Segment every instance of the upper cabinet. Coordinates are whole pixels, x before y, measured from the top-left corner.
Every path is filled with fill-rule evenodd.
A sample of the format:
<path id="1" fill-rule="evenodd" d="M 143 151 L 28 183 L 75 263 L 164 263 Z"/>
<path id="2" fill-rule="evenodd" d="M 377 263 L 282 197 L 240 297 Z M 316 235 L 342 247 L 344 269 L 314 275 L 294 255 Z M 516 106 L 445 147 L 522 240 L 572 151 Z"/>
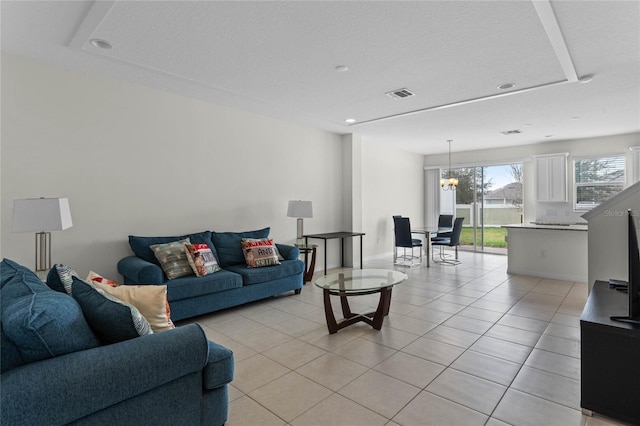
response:
<path id="1" fill-rule="evenodd" d="M 568 202 L 567 179 L 567 163 L 568 153 L 534 156 L 535 168 L 535 198 L 537 202 Z"/>

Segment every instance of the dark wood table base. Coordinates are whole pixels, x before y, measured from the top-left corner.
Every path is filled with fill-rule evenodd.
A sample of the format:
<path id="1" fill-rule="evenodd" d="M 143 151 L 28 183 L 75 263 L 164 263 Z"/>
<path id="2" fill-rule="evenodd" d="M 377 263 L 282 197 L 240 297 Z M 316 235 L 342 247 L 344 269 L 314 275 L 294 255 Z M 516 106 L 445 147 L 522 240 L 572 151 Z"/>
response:
<path id="1" fill-rule="evenodd" d="M 376 330 L 380 330 L 382 326 L 384 317 L 388 315 L 389 311 L 392 291 L 392 285 L 381 289 L 359 292 L 347 292 L 336 290 L 323 289 L 325 315 L 329 333 L 332 334 L 343 328 L 358 322 L 364 322 L 370 325 Z M 363 314 L 352 313 L 348 303 L 347 297 L 352 296 L 369 295 L 367 294 L 380 293 L 380 299 L 376 311 Z M 332 295 L 340 296 L 341 305 L 344 319 L 337 323 L 332 307 L 330 297 Z"/>

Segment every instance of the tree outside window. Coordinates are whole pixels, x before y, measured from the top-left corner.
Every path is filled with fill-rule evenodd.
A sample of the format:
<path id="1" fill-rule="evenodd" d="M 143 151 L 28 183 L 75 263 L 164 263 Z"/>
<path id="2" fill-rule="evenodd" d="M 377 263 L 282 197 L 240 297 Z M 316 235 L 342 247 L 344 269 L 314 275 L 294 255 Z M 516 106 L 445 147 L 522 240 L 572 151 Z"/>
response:
<path id="1" fill-rule="evenodd" d="M 578 160 L 574 161 L 574 199 L 575 201 L 574 206 L 575 210 L 585 211 L 591 209 L 610 197 L 616 194 L 624 189 L 625 181 L 625 156 L 614 156 L 610 157 L 593 158 Z"/>

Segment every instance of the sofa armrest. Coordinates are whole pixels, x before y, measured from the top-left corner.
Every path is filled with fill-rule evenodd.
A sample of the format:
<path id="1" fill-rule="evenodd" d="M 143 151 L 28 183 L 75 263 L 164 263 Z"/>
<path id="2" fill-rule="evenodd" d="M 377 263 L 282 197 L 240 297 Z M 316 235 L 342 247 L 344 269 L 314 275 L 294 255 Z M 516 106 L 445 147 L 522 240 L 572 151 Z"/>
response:
<path id="1" fill-rule="evenodd" d="M 129 256 L 120 260 L 117 265 L 118 272 L 123 275 L 125 284 L 149 284 L 158 285 L 164 283 L 164 274 L 161 267 L 136 256 Z"/>
<path id="2" fill-rule="evenodd" d="M 296 260 L 300 257 L 300 252 L 298 248 L 294 246 L 284 244 L 276 243 L 276 246 L 278 250 L 285 260 Z"/>
<path id="3" fill-rule="evenodd" d="M 207 364 L 205 367 L 203 377 L 203 387 L 206 389 L 214 389 L 229 383 L 233 380 L 234 372 L 234 363 L 233 352 L 229 349 L 210 341 L 208 343 L 208 353 Z"/>
<path id="4" fill-rule="evenodd" d="M 65 355 L 32 363 L 2 373 L 1 414 L 0 424 L 66 424 L 156 388 L 193 373 L 200 373 L 207 363 L 209 346 L 203 330 L 196 324 L 190 324 L 176 329 Z"/>

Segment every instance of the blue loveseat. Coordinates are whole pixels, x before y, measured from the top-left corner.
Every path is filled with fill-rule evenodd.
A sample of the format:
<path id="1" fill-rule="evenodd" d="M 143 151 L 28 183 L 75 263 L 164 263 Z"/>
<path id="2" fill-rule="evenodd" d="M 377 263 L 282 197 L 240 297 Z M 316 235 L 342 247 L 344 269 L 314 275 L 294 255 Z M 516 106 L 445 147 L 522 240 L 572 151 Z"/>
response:
<path id="1" fill-rule="evenodd" d="M 26 268 L 5 258 L 0 265 L 1 337 L 1 394 L 0 425 L 143 425 L 147 424 L 166 425 L 222 425 L 227 421 L 228 401 L 227 385 L 233 378 L 234 363 L 231 351 L 206 339 L 204 332 L 196 323 L 103 346 L 86 321 L 82 309 L 73 297 L 51 289 Z"/>
<path id="2" fill-rule="evenodd" d="M 283 259 L 279 265 L 248 269 L 241 247 L 242 238 L 258 239 L 267 238 L 270 231 L 269 227 L 259 230 L 243 232 L 218 232 L 208 231 L 179 236 L 161 237 L 129 236 L 129 243 L 134 255 L 125 257 L 118 262 L 118 270 L 124 279 L 124 284 L 138 284 L 166 285 L 172 320 L 179 320 L 204 314 L 258 300 L 293 290 L 296 294 L 300 293 L 303 283 L 304 263 L 299 258 L 299 248 L 290 245 L 276 244 L 278 250 Z M 189 238 L 190 242 L 196 244 L 207 244 L 212 251 L 222 269 L 214 273 L 199 277 L 193 275 L 172 279 L 168 279 L 150 247 L 156 244 L 163 244 L 185 239 Z"/>

